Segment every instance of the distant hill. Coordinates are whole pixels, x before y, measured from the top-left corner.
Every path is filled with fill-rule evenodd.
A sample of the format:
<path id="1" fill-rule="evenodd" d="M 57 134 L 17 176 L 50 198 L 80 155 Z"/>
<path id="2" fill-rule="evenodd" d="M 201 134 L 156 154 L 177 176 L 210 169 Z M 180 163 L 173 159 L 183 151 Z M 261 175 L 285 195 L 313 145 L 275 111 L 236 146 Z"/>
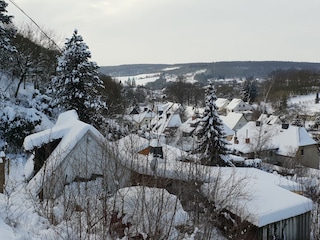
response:
<path id="1" fill-rule="evenodd" d="M 265 78 L 273 71 L 281 69 L 304 69 L 320 71 L 320 63 L 300 62 L 269 61 L 232 61 L 228 62 L 195 63 L 173 64 L 138 64 L 114 66 L 102 66 L 99 71 L 104 74 L 115 77 L 124 76 L 134 76 L 134 75 L 166 71 L 176 75 L 181 75 L 202 70 L 206 70 L 204 74 L 206 78 L 222 78 L 245 77 Z"/>

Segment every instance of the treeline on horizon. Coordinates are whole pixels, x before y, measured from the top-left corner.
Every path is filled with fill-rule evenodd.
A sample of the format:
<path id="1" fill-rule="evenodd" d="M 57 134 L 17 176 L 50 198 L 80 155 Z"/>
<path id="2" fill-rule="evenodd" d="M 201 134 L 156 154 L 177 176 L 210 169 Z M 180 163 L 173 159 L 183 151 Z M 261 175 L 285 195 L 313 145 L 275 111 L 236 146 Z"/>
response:
<path id="1" fill-rule="evenodd" d="M 99 70 L 102 74 L 110 75 L 115 77 L 120 76 L 131 76 L 140 74 L 144 74 L 163 71 L 166 68 L 171 68 L 173 69 L 165 72 L 172 74 L 181 75 L 199 70 L 207 69 L 204 75 L 208 78 L 213 78 L 217 79 L 222 78 L 245 78 L 253 76 L 257 78 L 266 78 L 274 71 L 278 70 L 301 69 L 307 70 L 320 71 L 320 63 L 302 62 L 276 61 L 221 61 L 223 62 L 200 63 L 167 64 L 131 64 L 115 66 L 101 66 Z"/>

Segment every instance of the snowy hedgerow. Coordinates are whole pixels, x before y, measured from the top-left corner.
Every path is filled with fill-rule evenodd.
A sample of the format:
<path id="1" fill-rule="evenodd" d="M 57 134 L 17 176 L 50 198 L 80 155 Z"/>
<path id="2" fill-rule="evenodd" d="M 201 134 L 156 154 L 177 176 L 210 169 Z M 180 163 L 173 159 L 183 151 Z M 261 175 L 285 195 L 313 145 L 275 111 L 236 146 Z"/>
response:
<path id="1" fill-rule="evenodd" d="M 215 89 L 213 84 L 211 81 L 206 91 L 206 97 L 205 102 L 206 104 L 204 112 L 203 117 L 200 122 L 200 128 L 197 133 L 199 141 L 197 152 L 202 155 L 201 160 L 204 164 L 209 165 L 226 165 L 226 163 L 223 159 L 223 156 L 227 154 L 227 142 L 224 138 L 223 125 L 221 120 L 217 112 L 217 108 L 215 102 L 217 98 L 215 93 Z"/>
<path id="2" fill-rule="evenodd" d="M 25 137 L 33 132 L 36 126 L 41 124 L 41 117 L 39 113 L 34 109 L 28 109 L 22 108 L 20 109 L 7 106 L 0 113 L 0 133 L 7 142 L 9 146 L 22 147 L 23 142 Z"/>
<path id="3" fill-rule="evenodd" d="M 58 59 L 58 65 L 56 69 L 56 76 L 52 78 L 49 92 L 52 96 L 54 105 L 61 109 L 61 111 L 69 110 L 73 109 L 77 111 L 79 116 L 80 120 L 93 125 L 98 128 L 102 121 L 102 113 L 105 108 L 106 110 L 106 103 L 101 95 L 99 90 L 104 88 L 103 83 L 99 77 L 98 72 L 98 67 L 96 63 L 89 61 L 91 54 L 88 47 L 84 42 L 82 36 L 78 34 L 77 30 L 75 30 L 72 37 L 66 41 L 64 49 L 61 56 Z"/>

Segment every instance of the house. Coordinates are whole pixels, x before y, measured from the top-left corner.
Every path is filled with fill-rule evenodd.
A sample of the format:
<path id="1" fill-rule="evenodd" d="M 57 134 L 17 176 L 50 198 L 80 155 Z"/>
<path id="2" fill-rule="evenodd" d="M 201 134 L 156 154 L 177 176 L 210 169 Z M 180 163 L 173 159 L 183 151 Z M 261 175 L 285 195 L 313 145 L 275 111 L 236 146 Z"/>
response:
<path id="1" fill-rule="evenodd" d="M 182 123 L 180 115 L 183 111 L 181 104 L 169 102 L 165 104 L 159 104 L 155 106 L 155 110 L 154 110 L 157 114 L 157 116 L 151 120 L 152 132 L 159 134 L 166 133 L 167 133 L 180 127 Z"/>
<path id="2" fill-rule="evenodd" d="M 72 110 L 60 114 L 56 123 L 52 128 L 27 136 L 24 141 L 24 150 L 34 153 L 28 161 L 34 164 L 34 168 L 33 175 L 27 177 L 30 179 L 27 187 L 29 191 L 35 195 L 39 195 L 40 198 L 55 198 L 61 194 L 65 185 L 78 181 L 89 181 L 100 177 L 105 179 L 108 183 L 108 191 L 113 192 L 122 186 L 127 186 L 129 183 L 129 171 L 116 162 L 112 148 L 107 146 L 108 142 L 94 127 L 79 120 L 76 111 Z M 114 176 L 122 176 L 117 178 Z"/>
<path id="3" fill-rule="evenodd" d="M 226 117 L 221 115 L 220 117 L 223 123 L 231 129 L 231 130 L 236 131 L 237 131 L 244 126 L 248 122 L 246 118 L 243 113 L 231 112 L 229 112 Z"/>
<path id="4" fill-rule="evenodd" d="M 120 139 L 114 143 L 114 147 L 116 147 L 122 162 L 123 165 L 129 164 L 129 165 L 133 164 L 134 167 L 135 163 L 134 159 L 139 166 L 139 164 L 145 165 L 148 161 L 145 160 L 153 160 L 149 153 L 157 156 L 159 161 L 167 164 L 174 163 L 178 161 L 182 161 L 189 157 L 189 154 L 175 147 L 165 144 L 165 135 L 151 135 L 150 139 L 143 138 L 135 134 L 130 134 L 125 137 Z M 130 166 L 130 169 L 136 171 L 134 170 L 140 171 L 135 168 Z M 122 159 L 130 159 L 129 161 Z"/>
<path id="5" fill-rule="evenodd" d="M 145 110 L 139 113 L 132 114 L 126 115 L 123 116 L 123 119 L 129 123 L 134 129 L 138 130 L 144 127 L 149 128 L 150 128 L 152 119 L 156 117 L 156 114 L 152 111 L 149 109 L 145 109 Z"/>
<path id="6" fill-rule="evenodd" d="M 305 128 L 286 124 L 275 124 L 271 125 L 263 123 L 259 121 L 250 121 L 245 126 L 238 130 L 233 139 L 231 149 L 241 153 L 246 156 L 253 158 L 258 156 L 270 163 L 291 168 L 297 165 L 301 165 L 312 168 L 319 169 L 319 152 L 317 144 L 308 133 Z"/>
<path id="7" fill-rule="evenodd" d="M 253 109 L 253 107 L 249 104 L 240 99 L 235 98 L 233 99 L 232 99 L 230 103 L 226 106 L 227 113 L 234 112 L 239 112 L 244 113 L 242 112 L 252 111 Z"/>
<path id="8" fill-rule="evenodd" d="M 217 109 L 217 110 L 219 113 L 223 113 L 226 112 L 226 108 L 230 102 L 228 99 L 224 98 L 217 98 L 215 102 Z"/>

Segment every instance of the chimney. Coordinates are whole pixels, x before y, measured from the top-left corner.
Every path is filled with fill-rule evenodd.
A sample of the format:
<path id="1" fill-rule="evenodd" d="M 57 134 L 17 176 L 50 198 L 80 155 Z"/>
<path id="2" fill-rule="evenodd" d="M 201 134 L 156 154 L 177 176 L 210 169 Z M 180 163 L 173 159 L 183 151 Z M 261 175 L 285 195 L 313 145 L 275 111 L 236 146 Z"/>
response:
<path id="1" fill-rule="evenodd" d="M 289 124 L 287 123 L 282 123 L 282 129 L 288 129 L 289 128 Z"/>
<path id="2" fill-rule="evenodd" d="M 5 174 L 6 167 L 5 169 L 6 161 L 6 156 L 3 150 L 2 152 L 1 150 L 0 155 L 0 192 L 3 193 L 4 193 L 5 178 L 6 172 Z M 8 169 L 9 171 L 9 168 Z"/>
<path id="3" fill-rule="evenodd" d="M 152 153 L 154 157 L 162 158 L 163 160 L 163 151 L 162 146 L 163 146 L 165 141 L 165 137 L 163 135 L 159 135 L 158 138 L 152 139 L 150 141 L 150 153 Z"/>
<path id="4" fill-rule="evenodd" d="M 163 151 L 162 146 L 158 146 L 156 147 L 151 147 L 151 151 L 150 151 L 153 155 L 154 157 L 163 159 Z"/>
<path id="5" fill-rule="evenodd" d="M 250 138 L 248 136 L 248 129 L 246 129 L 246 134 L 245 143 L 248 144 L 250 143 Z"/>

